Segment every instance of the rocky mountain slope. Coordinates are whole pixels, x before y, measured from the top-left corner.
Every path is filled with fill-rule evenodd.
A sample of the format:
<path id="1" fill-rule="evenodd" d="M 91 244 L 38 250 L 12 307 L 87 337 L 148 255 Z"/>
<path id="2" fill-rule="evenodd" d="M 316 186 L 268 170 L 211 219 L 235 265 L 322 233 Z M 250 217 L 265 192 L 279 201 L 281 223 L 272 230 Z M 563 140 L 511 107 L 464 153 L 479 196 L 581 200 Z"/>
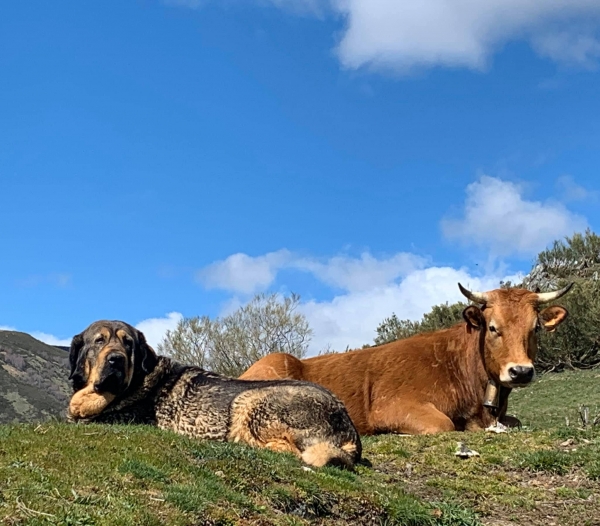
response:
<path id="1" fill-rule="evenodd" d="M 0 331 L 0 423 L 31 422 L 45 420 L 51 417 L 63 417 L 70 393 L 70 389 L 67 379 L 69 373 L 67 352 L 39 341 L 27 334 L 13 331 Z"/>

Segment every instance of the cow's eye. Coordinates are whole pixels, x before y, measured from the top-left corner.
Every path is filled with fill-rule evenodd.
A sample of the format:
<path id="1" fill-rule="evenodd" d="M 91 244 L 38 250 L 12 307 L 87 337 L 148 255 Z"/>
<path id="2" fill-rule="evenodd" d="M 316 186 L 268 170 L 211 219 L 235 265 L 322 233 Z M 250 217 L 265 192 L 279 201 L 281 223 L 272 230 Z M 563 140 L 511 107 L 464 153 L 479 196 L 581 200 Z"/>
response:
<path id="1" fill-rule="evenodd" d="M 500 333 L 495 326 L 491 325 L 489 327 L 489 331 L 496 334 L 496 335 L 500 336 Z"/>

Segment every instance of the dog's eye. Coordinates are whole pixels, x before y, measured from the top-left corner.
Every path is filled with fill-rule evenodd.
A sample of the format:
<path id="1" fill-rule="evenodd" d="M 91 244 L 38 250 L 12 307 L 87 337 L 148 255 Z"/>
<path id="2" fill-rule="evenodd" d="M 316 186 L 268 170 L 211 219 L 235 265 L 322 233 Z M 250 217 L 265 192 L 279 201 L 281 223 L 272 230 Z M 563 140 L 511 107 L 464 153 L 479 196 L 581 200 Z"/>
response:
<path id="1" fill-rule="evenodd" d="M 105 343 L 105 338 L 102 336 L 98 336 L 94 341 L 95 344 L 100 344 Z"/>

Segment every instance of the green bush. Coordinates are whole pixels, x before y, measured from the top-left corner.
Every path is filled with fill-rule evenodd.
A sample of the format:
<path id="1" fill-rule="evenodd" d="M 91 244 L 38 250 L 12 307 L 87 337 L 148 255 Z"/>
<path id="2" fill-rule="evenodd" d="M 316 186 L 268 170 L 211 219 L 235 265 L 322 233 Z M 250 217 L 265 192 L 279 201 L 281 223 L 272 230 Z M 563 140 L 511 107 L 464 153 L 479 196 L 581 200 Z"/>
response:
<path id="1" fill-rule="evenodd" d="M 539 338 L 538 365 L 542 370 L 558 370 L 566 368 L 588 368 L 600 364 L 600 281 L 594 280 L 576 279 L 576 284 L 570 293 L 563 297 L 558 303 L 566 308 L 569 312 L 569 316 L 554 333 L 542 333 Z"/>
<path id="2" fill-rule="evenodd" d="M 434 306 L 430 312 L 426 313 L 421 321 L 401 320 L 394 314 L 390 317 L 385 319 L 376 329 L 377 335 L 374 341 L 376 345 L 380 345 L 412 336 L 416 334 L 448 328 L 463 320 L 462 312 L 468 306 L 461 302 L 451 304 L 446 303 Z"/>
<path id="3" fill-rule="evenodd" d="M 522 285 L 532 290 L 548 291 L 561 287 L 570 282 L 576 283 L 574 289 L 557 303 L 569 310 L 569 318 L 552 334 L 542 334 L 539 343 L 538 364 L 541 369 L 585 368 L 594 366 L 600 363 L 600 237 L 589 230 L 582 234 L 576 234 L 563 240 L 554 242 L 553 246 L 539 254 L 531 272 L 524 280 Z"/>

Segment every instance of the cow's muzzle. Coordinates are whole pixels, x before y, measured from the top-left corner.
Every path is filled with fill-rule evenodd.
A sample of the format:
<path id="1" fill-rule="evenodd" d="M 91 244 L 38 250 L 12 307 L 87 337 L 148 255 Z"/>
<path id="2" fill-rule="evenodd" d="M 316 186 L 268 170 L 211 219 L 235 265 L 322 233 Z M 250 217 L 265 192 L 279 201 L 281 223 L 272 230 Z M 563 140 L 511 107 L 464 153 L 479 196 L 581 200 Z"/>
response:
<path id="1" fill-rule="evenodd" d="M 510 377 L 510 383 L 514 386 L 523 386 L 529 384 L 532 380 L 534 376 L 534 366 L 528 366 L 516 365 L 508 368 L 508 373 Z"/>

